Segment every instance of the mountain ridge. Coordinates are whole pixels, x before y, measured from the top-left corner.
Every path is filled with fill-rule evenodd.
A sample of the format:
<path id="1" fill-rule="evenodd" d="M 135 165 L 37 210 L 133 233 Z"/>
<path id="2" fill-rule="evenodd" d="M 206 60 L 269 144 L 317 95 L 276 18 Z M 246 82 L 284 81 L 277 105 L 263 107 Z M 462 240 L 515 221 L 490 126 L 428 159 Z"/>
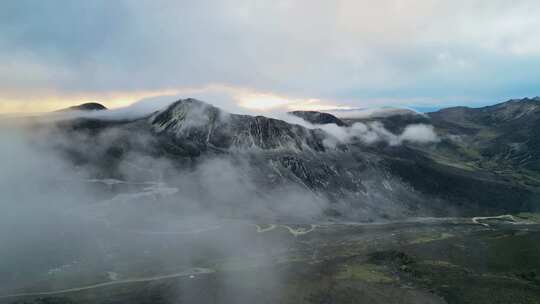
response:
<path id="1" fill-rule="evenodd" d="M 295 185 L 331 202 L 326 214 L 364 220 L 374 217 L 393 218 L 423 215 L 446 216 L 451 213 L 473 215 L 517 211 L 528 211 L 539 207 L 536 203 L 540 197 L 536 180 L 538 173 L 533 161 L 540 155 L 540 150 L 525 144 L 527 149 L 516 157 L 529 157 L 523 168 L 510 161 L 501 162 L 508 151 L 496 149 L 514 144 L 514 130 L 506 129 L 508 123 L 515 128 L 516 120 L 510 120 L 504 124 L 493 124 L 483 118 L 486 112 L 500 114 L 506 107 L 496 107 L 491 110 L 474 110 L 463 121 L 452 119 L 453 110 L 424 115 L 388 117 L 378 122 L 392 132 L 417 123 L 433 125 L 441 141 L 422 144 L 404 142 L 394 146 L 384 142 L 369 144 L 353 138 L 336 146 L 328 145 L 328 139 L 339 140 L 321 128 L 327 124 L 315 124 L 313 129 L 262 116 L 232 114 L 195 99 L 182 99 L 151 115 L 128 121 L 102 122 L 98 119 L 81 119 L 64 122 L 59 132 L 68 134 L 68 143 L 60 148 L 83 164 L 99 168 L 107 174 L 117 175 L 116 169 L 127 155 L 136 154 L 169 159 L 182 172 L 209 158 L 217 157 L 230 160 L 255 183 L 262 193 L 278 186 Z M 84 142 L 78 141 L 81 132 L 94 141 L 93 146 L 100 147 L 100 151 L 89 156 Z M 365 120 L 348 121 L 348 126 L 335 126 L 344 132 L 350 132 L 351 122 L 371 123 Z M 532 112 L 518 119 L 534 118 L 536 114 Z M 532 136 L 534 127 L 521 135 Z M 108 134 L 107 141 L 103 141 L 100 134 Z M 474 125 L 470 125 L 469 119 L 475 120 Z M 145 142 L 136 139 L 135 134 Z"/>
<path id="2" fill-rule="evenodd" d="M 172 134 L 179 139 L 194 141 L 199 146 L 203 147 L 207 145 L 223 149 L 234 148 L 246 149 L 256 147 L 264 150 L 273 149 L 283 149 L 299 151 L 305 150 L 322 151 L 326 149 L 323 142 L 325 135 L 319 130 L 310 130 L 298 125 L 289 124 L 281 120 L 259 116 L 232 114 L 225 112 L 218 108 L 195 99 L 183 99 L 175 102 L 165 109 L 153 115 L 149 120 L 157 134 L 166 133 Z"/>

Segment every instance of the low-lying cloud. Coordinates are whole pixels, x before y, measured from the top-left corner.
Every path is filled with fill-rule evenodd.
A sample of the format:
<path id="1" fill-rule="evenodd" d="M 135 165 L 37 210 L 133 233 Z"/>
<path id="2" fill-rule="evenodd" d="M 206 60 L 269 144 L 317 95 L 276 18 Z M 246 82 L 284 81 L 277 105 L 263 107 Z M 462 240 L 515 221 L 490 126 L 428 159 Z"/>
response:
<path id="1" fill-rule="evenodd" d="M 383 124 L 379 121 L 367 122 L 356 122 L 349 126 L 339 126 L 335 124 L 313 124 L 291 114 L 286 115 L 278 115 L 277 117 L 281 118 L 291 123 L 298 124 L 311 129 L 318 128 L 326 132 L 330 136 L 324 142 L 329 146 L 334 146 L 341 143 L 347 144 L 349 143 L 360 142 L 368 145 L 382 142 L 394 146 L 400 145 L 406 142 L 420 144 L 436 143 L 440 140 L 433 127 L 427 124 L 408 124 L 400 134 L 395 134 L 385 128 Z"/>
<path id="2" fill-rule="evenodd" d="M 275 252 L 286 252 L 285 244 L 278 240 L 254 242 L 255 223 L 267 223 L 286 218 L 298 221 L 318 218 L 327 206 L 327 201 L 300 186 L 283 184 L 261 186 L 256 183 L 257 168 L 241 157 L 233 158 L 217 154 L 190 160 L 138 152 L 136 148 L 149 147 L 150 152 L 155 139 L 143 133 L 112 128 L 99 134 L 85 134 L 52 128 L 52 122 L 39 121 L 39 127 L 29 127 L 24 123 L 16 127 L 0 126 L 0 229 L 0 274 L 0 296 L 17 289 L 29 287 L 39 291 L 77 286 L 77 275 L 89 276 L 91 282 L 106 282 L 108 272 L 122 278 L 143 276 L 136 265 L 142 261 L 150 275 L 166 275 L 175 271 L 212 265 L 210 261 L 226 261 L 230 258 L 246 258 L 257 257 L 257 265 L 271 262 L 265 255 L 270 247 Z M 214 288 L 234 288 L 228 294 L 241 298 L 240 288 L 246 284 L 243 277 L 230 276 L 227 282 Z M 109 157 L 129 146 L 132 150 L 127 149 L 115 162 Z M 266 277 L 277 281 L 283 280 L 268 269 Z M 46 283 L 35 287 L 38 282 L 52 282 L 48 288 Z"/>
<path id="3" fill-rule="evenodd" d="M 411 124 L 406 127 L 399 137 L 400 141 L 406 141 L 416 143 L 428 143 L 441 141 L 437 135 L 434 130 L 433 126 L 424 124 Z"/>

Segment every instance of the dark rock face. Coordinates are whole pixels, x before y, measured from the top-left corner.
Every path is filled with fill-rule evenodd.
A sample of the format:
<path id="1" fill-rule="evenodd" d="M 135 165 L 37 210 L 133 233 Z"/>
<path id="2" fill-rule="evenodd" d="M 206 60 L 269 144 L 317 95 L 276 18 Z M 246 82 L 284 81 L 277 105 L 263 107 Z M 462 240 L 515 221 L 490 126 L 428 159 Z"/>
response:
<path id="1" fill-rule="evenodd" d="M 99 103 L 93 102 L 88 102 L 90 103 L 86 103 L 60 110 L 58 111 L 94 111 L 107 110 L 107 108 L 103 105 Z"/>
<path id="2" fill-rule="evenodd" d="M 322 112 L 314 111 L 293 111 L 288 113 L 301 118 L 310 123 L 315 124 L 335 124 L 339 126 L 347 126 L 343 121 L 331 114 Z"/>

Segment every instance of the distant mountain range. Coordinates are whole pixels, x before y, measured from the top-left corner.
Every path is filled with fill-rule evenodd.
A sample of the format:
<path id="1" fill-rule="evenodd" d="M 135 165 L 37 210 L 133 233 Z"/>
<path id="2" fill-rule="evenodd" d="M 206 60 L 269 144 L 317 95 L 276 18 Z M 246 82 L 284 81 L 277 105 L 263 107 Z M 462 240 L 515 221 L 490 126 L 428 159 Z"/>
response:
<path id="1" fill-rule="evenodd" d="M 306 121 L 308 125 L 295 124 L 267 117 L 232 114 L 193 98 L 178 100 L 163 110 L 135 119 L 121 119 L 77 118 L 55 122 L 57 135 L 64 135 L 68 140 L 59 142 L 57 147 L 76 164 L 92 166 L 99 176 L 122 177 L 118 167 L 122 159 L 134 153 L 171 160 L 179 170 L 188 170 L 201 161 L 214 157 L 229 159 L 248 174 L 262 193 L 274 187 L 293 184 L 331 202 L 325 213 L 329 217 L 342 217 L 363 220 L 431 215 L 436 216 L 493 214 L 537 210 L 540 202 L 540 97 L 508 101 L 492 106 L 480 108 L 455 107 L 424 114 L 407 111 L 395 111 L 389 114 L 355 118 L 347 117 L 340 118 L 328 113 L 308 111 L 298 111 L 289 113 Z M 414 130 L 435 132 L 436 140 L 414 141 Z M 98 104 L 86 104 L 71 109 L 84 110 L 105 109 Z"/>

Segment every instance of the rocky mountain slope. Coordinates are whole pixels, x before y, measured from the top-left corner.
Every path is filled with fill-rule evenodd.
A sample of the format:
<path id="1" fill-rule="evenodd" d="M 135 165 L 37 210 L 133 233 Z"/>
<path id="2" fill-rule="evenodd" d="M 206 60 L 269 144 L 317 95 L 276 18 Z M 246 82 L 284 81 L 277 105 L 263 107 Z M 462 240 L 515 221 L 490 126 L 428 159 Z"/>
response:
<path id="1" fill-rule="evenodd" d="M 196 149 L 205 150 L 209 148 L 220 149 L 245 149 L 256 148 L 264 150 L 286 150 L 300 152 L 305 150 L 318 151 L 325 151 L 323 141 L 326 136 L 320 129 L 310 130 L 297 125 L 292 125 L 280 120 L 258 116 L 254 117 L 245 115 L 230 114 L 210 105 L 194 99 L 188 99 L 175 102 L 166 109 L 154 115 L 149 119 L 153 130 L 156 134 L 172 136 L 176 141 L 193 144 Z"/>
<path id="2" fill-rule="evenodd" d="M 540 121 L 539 99 L 516 100 L 480 109 L 452 108 L 425 115 L 407 113 L 388 116 L 375 120 L 386 128 L 384 132 L 400 134 L 407 126 L 421 124 L 433 125 L 440 141 L 425 143 L 404 142 L 396 145 L 383 141 L 369 144 L 353 136 L 346 142 L 318 128 L 310 129 L 283 121 L 264 117 L 232 114 L 195 99 L 179 100 L 168 107 L 151 115 L 132 120 L 106 120 L 83 118 L 59 122 L 57 131 L 69 139 L 58 144 L 58 148 L 78 164 L 94 167 L 100 175 L 122 178 L 121 166 L 124 160 L 135 153 L 149 157 L 169 159 L 178 170 L 189 171 L 208 158 L 223 158 L 230 161 L 254 183 L 261 195 L 279 187 L 294 185 L 330 203 L 325 208 L 324 215 L 367 220 L 378 218 L 392 218 L 423 215 L 488 214 L 538 209 L 539 190 L 538 185 L 540 145 L 534 133 Z M 316 125 L 334 123 L 345 132 L 354 132 L 353 124 L 358 123 L 369 124 L 375 121 L 369 118 L 341 120 L 326 113 L 302 112 L 294 114 Z"/>
<path id="3" fill-rule="evenodd" d="M 537 134 L 540 124 L 540 96 L 532 99 L 511 100 L 497 105 L 474 109 L 461 107 L 445 109 L 428 115 L 432 123 L 438 128 L 454 139 L 453 144 L 462 153 L 455 153 L 454 157 L 464 159 L 479 167 L 500 171 L 509 170 L 511 174 L 521 172 L 531 176 L 529 182 L 533 184 L 537 181 L 537 173 L 540 169 L 540 140 Z"/>

